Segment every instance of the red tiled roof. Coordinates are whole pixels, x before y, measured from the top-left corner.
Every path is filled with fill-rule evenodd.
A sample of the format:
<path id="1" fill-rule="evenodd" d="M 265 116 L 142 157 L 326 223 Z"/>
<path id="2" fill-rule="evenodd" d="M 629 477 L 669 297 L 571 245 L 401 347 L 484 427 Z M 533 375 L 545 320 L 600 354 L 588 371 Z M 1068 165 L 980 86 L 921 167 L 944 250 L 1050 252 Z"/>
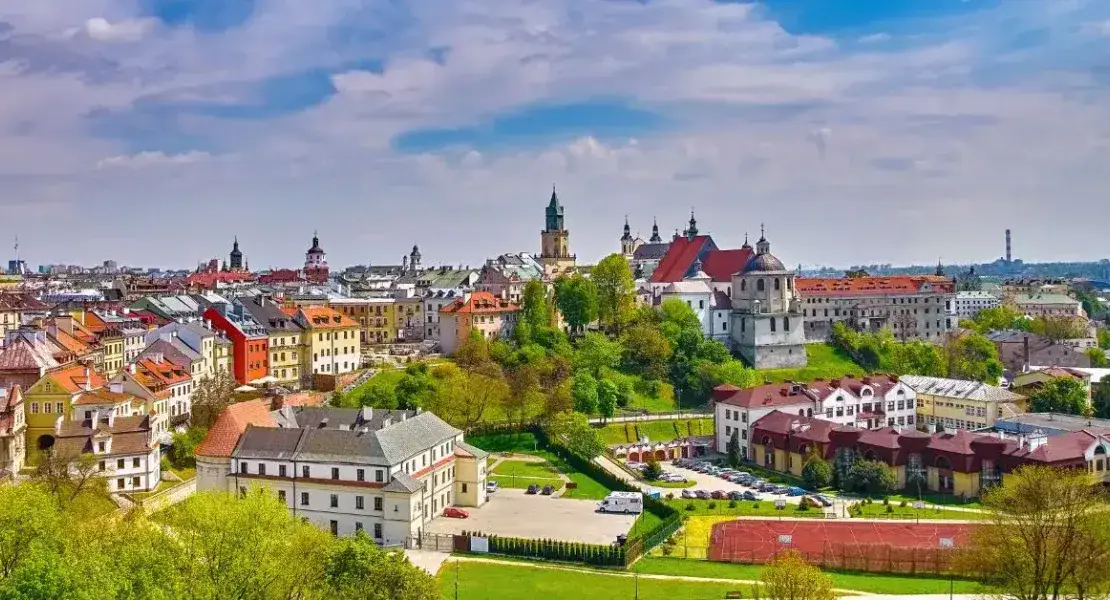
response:
<path id="1" fill-rule="evenodd" d="M 5 292 L 0 294 L 0 311 L 48 310 L 49 306 L 28 293 L 22 292 L 15 293 Z"/>
<path id="2" fill-rule="evenodd" d="M 892 427 L 884 427 L 879 429 L 863 431 L 857 443 L 891 449 L 896 449 L 900 448 L 899 439 L 901 432 Z"/>
<path id="3" fill-rule="evenodd" d="M 79 394 L 73 402 L 74 405 L 83 405 L 102 404 L 109 403 L 116 404 L 135 399 L 131 394 L 112 392 L 103 388 L 91 391 Z"/>
<path id="4" fill-rule="evenodd" d="M 76 365 L 53 372 L 47 373 L 46 376 L 52 379 L 61 387 L 70 393 L 76 393 L 85 390 L 85 384 L 88 383 L 90 389 L 102 387 L 106 384 L 105 378 L 99 373 L 82 365 Z M 88 371 L 89 376 L 85 377 Z"/>
<path id="5" fill-rule="evenodd" d="M 770 407 L 805 403 L 812 403 L 813 399 L 804 393 L 804 385 L 802 390 L 792 390 L 791 384 L 769 384 L 732 391 L 735 386 L 719 386 L 714 389 L 714 399 L 719 403 L 746 408 Z"/>
<path id="6" fill-rule="evenodd" d="M 303 314 L 307 324 L 311 328 L 347 328 L 357 326 L 357 323 L 350 318 L 330 308 L 322 306 L 305 306 L 298 308 L 283 308 L 282 310 L 287 314 L 296 315 L 298 311 Z"/>
<path id="7" fill-rule="evenodd" d="M 650 281 L 654 283 L 668 283 L 682 280 L 692 264 L 701 252 L 706 243 L 712 243 L 710 236 L 695 236 L 692 241 L 687 237 L 680 237 L 673 240 L 670 245 L 666 254 L 652 273 Z"/>
<path id="8" fill-rule="evenodd" d="M 445 313 L 500 313 L 517 311 L 519 307 L 489 292 L 477 291 L 471 293 L 468 299 L 461 298 L 442 308 L 440 312 Z"/>
<path id="9" fill-rule="evenodd" d="M 231 405 L 220 414 L 202 442 L 195 450 L 197 456 L 229 457 L 237 444 L 241 435 L 249 425 L 265 427 L 272 427 L 276 426 L 267 403 L 260 399 L 256 399 Z"/>
<path id="10" fill-rule="evenodd" d="M 713 249 L 707 253 L 702 265 L 702 270 L 716 282 L 730 282 L 733 275 L 743 271 L 745 266 L 752 255 L 752 248 L 743 248 L 728 250 Z"/>
<path id="11" fill-rule="evenodd" d="M 795 280 L 796 289 L 801 296 L 851 296 L 900 293 L 909 294 L 919 293 L 926 284 L 949 291 L 954 291 L 952 280 L 944 277 L 932 276 L 893 276 L 889 277 L 827 278 L 804 278 L 800 277 Z"/>
<path id="12" fill-rule="evenodd" d="M 136 362 L 137 374 L 141 375 L 140 382 L 148 388 L 160 385 L 170 386 L 185 382 L 191 379 L 190 373 L 183 367 L 167 360 L 157 362 L 150 358 L 142 358 Z"/>

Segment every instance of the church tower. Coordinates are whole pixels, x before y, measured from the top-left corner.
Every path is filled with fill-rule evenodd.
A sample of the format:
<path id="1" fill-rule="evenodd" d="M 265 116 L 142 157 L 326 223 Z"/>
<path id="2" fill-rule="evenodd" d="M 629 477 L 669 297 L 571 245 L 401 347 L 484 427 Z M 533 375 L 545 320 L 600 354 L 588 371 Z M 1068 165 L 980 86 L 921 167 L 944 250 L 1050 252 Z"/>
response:
<path id="1" fill-rule="evenodd" d="M 795 286 L 795 273 L 787 269 L 780 260 L 771 253 L 770 243 L 762 234 L 756 245 L 756 252 L 747 262 L 742 271 L 732 277 L 732 295 L 731 334 L 733 345 L 750 365 L 757 369 L 799 367 L 807 365 L 804 328 L 804 318 Z"/>
<path id="2" fill-rule="evenodd" d="M 229 267 L 231 271 L 243 271 L 243 255 L 239 247 L 237 236 L 233 240 L 233 247 L 229 256 Z"/>
<path id="3" fill-rule="evenodd" d="M 569 234 L 564 225 L 564 209 L 553 186 L 552 194 L 545 212 L 545 228 L 541 233 L 541 248 L 540 261 L 544 268 L 545 274 L 553 276 L 563 273 L 573 268 L 575 264 L 575 256 L 569 252 Z"/>
<path id="4" fill-rule="evenodd" d="M 621 247 L 621 253 L 627 257 L 631 257 L 635 251 L 635 241 L 631 234 L 630 226 L 626 215 L 623 231 L 623 235 L 620 239 Z"/>
<path id="5" fill-rule="evenodd" d="M 653 218 L 652 236 L 649 241 L 651 244 L 662 243 L 662 239 L 659 233 L 659 228 L 657 222 L 657 220 Z"/>

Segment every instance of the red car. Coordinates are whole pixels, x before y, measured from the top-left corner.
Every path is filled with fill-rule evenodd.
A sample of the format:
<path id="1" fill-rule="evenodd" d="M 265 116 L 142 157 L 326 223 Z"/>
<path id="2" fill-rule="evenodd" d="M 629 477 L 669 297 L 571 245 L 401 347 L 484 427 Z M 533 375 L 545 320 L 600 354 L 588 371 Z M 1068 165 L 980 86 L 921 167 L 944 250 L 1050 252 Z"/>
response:
<path id="1" fill-rule="evenodd" d="M 443 513 L 445 517 L 453 518 L 457 518 L 464 519 L 469 517 L 469 513 L 461 508 L 453 507 L 447 507 Z"/>

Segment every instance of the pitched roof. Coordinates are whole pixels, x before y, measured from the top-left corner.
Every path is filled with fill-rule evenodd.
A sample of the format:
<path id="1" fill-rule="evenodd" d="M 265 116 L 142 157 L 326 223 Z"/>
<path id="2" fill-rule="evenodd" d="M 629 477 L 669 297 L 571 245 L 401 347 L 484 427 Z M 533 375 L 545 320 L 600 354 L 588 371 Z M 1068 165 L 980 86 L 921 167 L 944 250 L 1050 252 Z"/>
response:
<path id="1" fill-rule="evenodd" d="M 1004 402 L 1022 400 L 1021 396 L 1003 388 L 976 381 L 961 380 L 917 375 L 906 375 L 900 379 L 920 394 L 985 401 Z"/>
<path id="2" fill-rule="evenodd" d="M 685 237 L 675 238 L 669 245 L 666 253 L 651 275 L 650 281 L 654 283 L 663 283 L 679 281 L 685 278 L 694 262 L 706 247 L 715 248 L 711 238 L 707 236 L 697 236 L 692 239 Z"/>
<path id="3" fill-rule="evenodd" d="M 767 384 L 732 391 L 733 386 L 719 386 L 714 389 L 714 399 L 719 403 L 746 408 L 755 408 L 781 406 L 813 402 L 813 398 L 806 394 L 805 386 L 797 386 L 790 384 Z"/>
<path id="4" fill-rule="evenodd" d="M 860 296 L 880 294 L 916 294 L 931 288 L 952 292 L 955 288 L 952 280 L 945 277 L 935 276 L 897 276 L 877 277 L 839 278 L 796 278 L 795 285 L 799 294 L 813 296 Z"/>
<path id="5" fill-rule="evenodd" d="M 459 299 L 443 307 L 439 312 L 443 313 L 468 313 L 483 314 L 519 311 L 519 307 L 489 292 L 477 291 L 471 293 L 468 297 Z"/>
<path id="6" fill-rule="evenodd" d="M 103 388 L 99 388 L 91 391 L 81 393 L 74 399 L 73 404 L 78 405 L 118 404 L 135 400 L 135 397 L 130 394 L 113 392 Z"/>
<path id="7" fill-rule="evenodd" d="M 357 327 L 357 323 L 350 318 L 330 308 L 321 306 L 303 306 L 305 307 L 282 309 L 289 315 L 300 315 L 301 319 L 300 324 L 311 329 L 325 328 L 330 329 Z"/>
<path id="8" fill-rule="evenodd" d="M 1049 305 L 1069 305 L 1073 306 L 1081 304 L 1079 301 L 1064 294 L 1042 294 L 1038 293 L 1032 294 L 1025 293 L 1023 294 L 1016 294 L 1007 300 L 1019 305 L 1026 304 L 1039 305 L 1044 304 Z"/>
<path id="9" fill-rule="evenodd" d="M 44 311 L 49 309 L 48 305 L 27 292 L 5 292 L 0 294 L 0 311 Z"/>
<path id="10" fill-rule="evenodd" d="M 242 433 L 251 425 L 274 428 L 276 424 L 267 404 L 260 399 L 256 399 L 231 405 L 220 414 L 204 439 L 196 449 L 195 454 L 201 456 L 230 457 L 236 446 Z"/>
<path id="11" fill-rule="evenodd" d="M 0 349 L 0 370 L 19 370 L 36 369 L 42 371 L 56 368 L 60 365 L 54 358 L 45 342 L 33 342 L 23 337 L 18 337 L 11 343 Z"/>
<path id="12" fill-rule="evenodd" d="M 414 493 L 422 488 L 422 485 L 412 477 L 402 472 L 392 474 L 393 480 L 382 489 L 387 492 L 395 492 Z"/>
<path id="13" fill-rule="evenodd" d="M 670 246 L 669 242 L 665 243 L 657 243 L 643 244 L 635 248 L 633 255 L 633 260 L 658 260 L 663 258 L 666 254 Z"/>
<path id="14" fill-rule="evenodd" d="M 489 455 L 489 453 L 483 450 L 465 442 L 456 442 L 455 447 L 455 456 L 472 457 L 479 460 L 485 460 Z"/>
<path id="15" fill-rule="evenodd" d="M 707 252 L 702 262 L 702 270 L 716 282 L 730 282 L 733 275 L 742 272 L 752 255 L 752 248 L 746 248 L 725 250 L 717 249 L 712 249 Z"/>
<path id="16" fill-rule="evenodd" d="M 97 388 L 104 386 L 106 381 L 103 375 L 83 365 L 74 365 L 57 371 L 48 372 L 45 376 L 51 379 L 58 385 L 70 393 L 75 393 L 86 390 L 86 382 L 90 389 Z"/>

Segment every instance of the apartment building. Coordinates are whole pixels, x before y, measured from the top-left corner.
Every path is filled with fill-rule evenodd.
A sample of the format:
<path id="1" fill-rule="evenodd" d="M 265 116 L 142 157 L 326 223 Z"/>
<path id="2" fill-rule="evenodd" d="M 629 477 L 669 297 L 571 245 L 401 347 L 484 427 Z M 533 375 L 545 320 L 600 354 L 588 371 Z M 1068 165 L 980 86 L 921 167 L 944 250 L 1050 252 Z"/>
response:
<path id="1" fill-rule="evenodd" d="M 306 331 L 307 341 L 305 345 L 306 361 L 311 374 L 337 375 L 359 369 L 361 360 L 361 352 L 358 323 L 328 307 L 302 307 L 282 309 L 289 315 Z"/>
<path id="2" fill-rule="evenodd" d="M 797 278 L 796 284 L 804 318 L 806 338 L 811 341 L 827 339 L 834 323 L 841 323 L 860 331 L 876 331 L 887 327 L 900 339 L 920 338 L 930 340 L 940 339 L 956 325 L 951 315 L 954 310 L 955 284 L 951 279 L 939 276 L 892 276 L 887 277 L 829 278 Z"/>
<path id="3" fill-rule="evenodd" d="M 11 478 L 23 468 L 26 458 L 26 426 L 25 409 L 22 392 L 20 386 L 6 387 L 0 384 L 0 478 Z"/>
<path id="4" fill-rule="evenodd" d="M 214 329 L 223 333 L 232 342 L 233 362 L 233 371 L 236 381 L 243 385 L 259 383 L 270 374 L 269 345 L 269 333 L 267 328 L 261 323 L 241 304 L 231 304 L 217 303 L 205 310 L 204 316 Z"/>
<path id="5" fill-rule="evenodd" d="M 441 347 L 445 354 L 452 354 L 466 339 L 472 329 L 477 331 L 486 339 L 506 338 L 512 335 L 516 325 L 519 306 L 492 293 L 479 291 L 467 294 L 441 309 L 440 314 Z"/>
<path id="6" fill-rule="evenodd" d="M 1020 405 L 1024 397 L 1000 387 L 976 381 L 959 380 L 928 376 L 906 375 L 901 380 L 916 392 L 917 402 L 917 420 L 922 429 L 929 431 L 941 426 L 948 430 L 974 430 L 993 426 L 995 419 L 1011 417 L 1022 412 Z"/>
<path id="7" fill-rule="evenodd" d="M 304 329 L 291 317 L 283 311 L 277 303 L 270 299 L 258 296 L 240 298 L 235 301 L 252 315 L 267 331 L 270 356 L 270 375 L 282 385 L 298 387 L 307 382 L 302 379 L 307 371 L 305 367 L 303 339 L 305 334 Z"/>
<path id="8" fill-rule="evenodd" d="M 737 437 L 742 458 L 751 458 L 750 429 L 752 424 L 773 411 L 780 411 L 807 417 L 816 417 L 833 424 L 872 429 L 889 426 L 914 427 L 916 423 L 916 394 L 914 389 L 897 376 L 850 377 L 830 380 L 818 379 L 807 383 L 795 382 L 765 385 L 742 389 L 729 385 L 719 386 L 713 390 L 716 446 L 719 452 L 725 452 L 734 432 Z"/>
<path id="9" fill-rule="evenodd" d="M 402 545 L 408 538 L 420 535 L 428 522 L 440 516 L 446 507 L 459 504 L 475 506 L 485 502 L 486 453 L 464 443 L 462 433 L 428 412 L 300 407 L 287 406 L 271 413 L 259 401 L 231 407 L 219 417 L 197 452 L 199 490 L 218 489 L 247 494 L 256 485 L 276 495 L 294 513 L 337 535 L 350 535 L 363 530 L 382 545 Z M 461 479 L 456 469 L 467 473 Z"/>
<path id="10" fill-rule="evenodd" d="M 160 461 L 161 457 L 157 431 L 160 415 L 122 416 L 130 410 L 130 401 L 126 395 L 103 392 L 93 395 L 94 399 L 77 408 L 82 418 L 60 422 L 55 433 L 54 453 L 73 461 L 84 455 L 91 455 L 96 459 L 98 475 L 108 479 L 108 490 L 114 492 L 141 492 L 154 490 L 161 479 Z"/>
<path id="11" fill-rule="evenodd" d="M 974 318 L 981 311 L 990 308 L 994 308 L 1001 305 L 1001 299 L 997 296 L 988 292 L 978 291 L 960 291 L 955 295 L 954 302 L 955 314 L 961 320 Z"/>

